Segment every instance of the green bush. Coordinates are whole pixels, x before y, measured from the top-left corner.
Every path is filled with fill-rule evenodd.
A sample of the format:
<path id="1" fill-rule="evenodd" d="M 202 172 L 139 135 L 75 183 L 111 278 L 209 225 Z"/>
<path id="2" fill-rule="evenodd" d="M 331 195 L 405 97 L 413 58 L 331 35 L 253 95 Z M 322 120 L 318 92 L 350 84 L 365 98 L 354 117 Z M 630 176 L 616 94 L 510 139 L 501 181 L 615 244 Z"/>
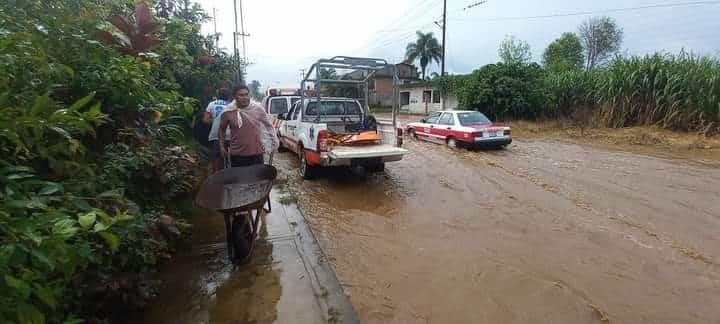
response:
<path id="1" fill-rule="evenodd" d="M 0 323 L 19 323 L 100 322 L 118 312 L 140 305 L 152 295 L 156 284 L 152 275 L 159 256 L 169 247 L 155 228 L 155 220 L 163 214 L 181 216 L 177 201 L 189 195 L 199 181 L 197 146 L 188 140 L 186 134 L 195 111 L 201 108 L 199 102 L 219 84 L 209 82 L 215 75 L 220 80 L 229 80 L 234 70 L 228 68 L 228 57 L 212 48 L 198 30 L 203 14 L 196 6 L 190 10 L 182 8 L 164 18 L 152 18 L 159 27 L 156 31 L 127 34 L 123 37 L 143 37 L 155 45 L 141 47 L 136 43 L 118 43 L 106 38 L 108 29 L 123 39 L 122 32 L 108 22 L 123 18 L 133 28 L 142 28 L 133 12 L 147 7 L 128 0 L 95 1 L 91 0 L 10 0 L 0 3 L 0 122 L 0 291 Z M 198 64 L 203 56 L 212 57 L 210 64 Z"/>
<path id="2" fill-rule="evenodd" d="M 587 71 L 582 71 L 574 67 L 563 70 L 557 66 L 545 71 L 535 64 L 489 64 L 467 75 L 451 76 L 435 79 L 435 85 L 441 90 L 457 96 L 462 107 L 483 111 L 493 118 L 516 118 L 525 119 L 548 118 L 595 118 L 608 127 L 620 127 L 644 125 L 653 125 L 676 130 L 691 130 L 710 135 L 720 132 L 720 61 L 714 58 L 697 56 L 683 53 L 677 55 L 664 55 L 658 54 L 641 57 L 616 57 L 604 68 Z"/>
<path id="3" fill-rule="evenodd" d="M 493 119 L 520 118 L 536 118 L 543 114 L 544 93 L 542 86 L 542 80 L 544 72 L 538 64 L 514 64 L 499 63 L 486 65 L 465 76 L 452 77 L 446 81 L 438 80 L 441 88 L 457 96 L 461 107 L 478 110 L 483 112 Z"/>

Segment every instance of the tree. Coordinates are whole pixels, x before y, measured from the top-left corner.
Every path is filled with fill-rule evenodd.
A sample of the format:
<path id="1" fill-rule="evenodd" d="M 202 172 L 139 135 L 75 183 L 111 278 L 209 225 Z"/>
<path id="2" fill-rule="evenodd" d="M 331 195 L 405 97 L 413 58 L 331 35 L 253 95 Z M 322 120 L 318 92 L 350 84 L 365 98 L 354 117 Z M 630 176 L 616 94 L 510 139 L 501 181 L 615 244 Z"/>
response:
<path id="1" fill-rule="evenodd" d="M 405 63 L 412 64 L 414 61 L 419 60 L 422 74 L 422 79 L 425 80 L 425 77 L 427 66 L 434 61 L 438 64 L 442 58 L 442 48 L 432 32 L 427 33 L 423 33 L 420 31 L 416 32 L 418 39 L 413 43 L 409 43 L 406 48 Z"/>
<path id="2" fill-rule="evenodd" d="M 585 68 L 588 70 L 592 69 L 598 65 L 605 63 L 613 54 L 617 53 L 621 46 L 623 35 L 622 29 L 618 27 L 614 19 L 607 17 L 594 17 L 588 19 L 579 26 L 579 34 L 584 46 L 586 62 Z"/>
<path id="3" fill-rule="evenodd" d="M 149 49 L 163 42 L 156 38 L 154 34 L 158 33 L 163 26 L 155 20 L 147 3 L 142 0 L 136 4 L 135 10 L 132 17 L 120 14 L 114 14 L 109 18 L 110 23 L 103 26 L 106 30 L 101 30 L 101 35 L 107 43 L 117 45 L 122 53 L 135 56 L 139 56 L 146 55 Z"/>
<path id="4" fill-rule="evenodd" d="M 517 40 L 514 36 L 507 36 L 501 44 L 498 50 L 498 54 L 501 59 L 504 63 L 511 64 L 528 64 L 532 60 L 532 56 L 531 51 L 529 44 L 525 41 L 521 40 Z"/>
<path id="5" fill-rule="evenodd" d="M 546 67 L 547 68 L 554 71 L 561 71 L 577 69 L 582 69 L 584 60 L 583 49 L 580 38 L 576 34 L 567 32 L 561 35 L 561 37 L 552 42 L 547 48 L 543 54 L 543 62 Z"/>
<path id="6" fill-rule="evenodd" d="M 261 83 L 257 80 L 252 80 L 248 85 L 249 91 L 250 89 L 250 94 L 254 99 L 259 100 L 257 101 L 262 100 L 262 95 L 260 92 Z"/>

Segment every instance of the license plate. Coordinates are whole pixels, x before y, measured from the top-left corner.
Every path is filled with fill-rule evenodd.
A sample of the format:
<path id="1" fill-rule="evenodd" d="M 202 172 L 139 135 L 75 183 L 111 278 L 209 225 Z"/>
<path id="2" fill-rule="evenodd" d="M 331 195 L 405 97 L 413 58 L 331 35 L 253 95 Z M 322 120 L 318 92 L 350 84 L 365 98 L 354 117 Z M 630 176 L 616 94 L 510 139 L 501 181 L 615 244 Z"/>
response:
<path id="1" fill-rule="evenodd" d="M 494 137 L 497 137 L 498 136 L 497 133 L 493 132 L 489 132 L 491 133 L 488 133 L 490 138 Z"/>

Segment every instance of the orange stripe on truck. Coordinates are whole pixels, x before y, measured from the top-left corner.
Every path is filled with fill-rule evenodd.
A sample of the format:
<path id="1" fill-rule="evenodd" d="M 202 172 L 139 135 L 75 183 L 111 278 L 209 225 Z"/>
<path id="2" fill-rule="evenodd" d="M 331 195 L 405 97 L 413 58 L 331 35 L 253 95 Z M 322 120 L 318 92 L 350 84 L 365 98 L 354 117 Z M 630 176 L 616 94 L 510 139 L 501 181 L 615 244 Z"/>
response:
<path id="1" fill-rule="evenodd" d="M 321 161 L 321 156 L 319 152 L 312 151 L 306 149 L 305 151 L 305 155 L 306 161 L 308 165 L 320 165 Z"/>

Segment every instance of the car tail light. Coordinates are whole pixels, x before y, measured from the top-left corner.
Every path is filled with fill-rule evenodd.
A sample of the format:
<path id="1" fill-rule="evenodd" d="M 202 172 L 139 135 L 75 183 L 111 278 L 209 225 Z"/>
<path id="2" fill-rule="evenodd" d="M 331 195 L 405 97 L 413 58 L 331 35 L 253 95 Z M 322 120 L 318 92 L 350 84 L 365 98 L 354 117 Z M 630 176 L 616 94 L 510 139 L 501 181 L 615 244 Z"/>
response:
<path id="1" fill-rule="evenodd" d="M 509 129 L 505 130 L 504 130 L 503 134 L 505 135 L 503 136 L 507 136 L 511 135 L 511 130 Z"/>
<path id="2" fill-rule="evenodd" d="M 326 152 L 329 150 L 328 141 L 329 134 L 326 130 L 322 130 L 318 132 L 317 139 L 317 150 L 321 152 Z"/>

